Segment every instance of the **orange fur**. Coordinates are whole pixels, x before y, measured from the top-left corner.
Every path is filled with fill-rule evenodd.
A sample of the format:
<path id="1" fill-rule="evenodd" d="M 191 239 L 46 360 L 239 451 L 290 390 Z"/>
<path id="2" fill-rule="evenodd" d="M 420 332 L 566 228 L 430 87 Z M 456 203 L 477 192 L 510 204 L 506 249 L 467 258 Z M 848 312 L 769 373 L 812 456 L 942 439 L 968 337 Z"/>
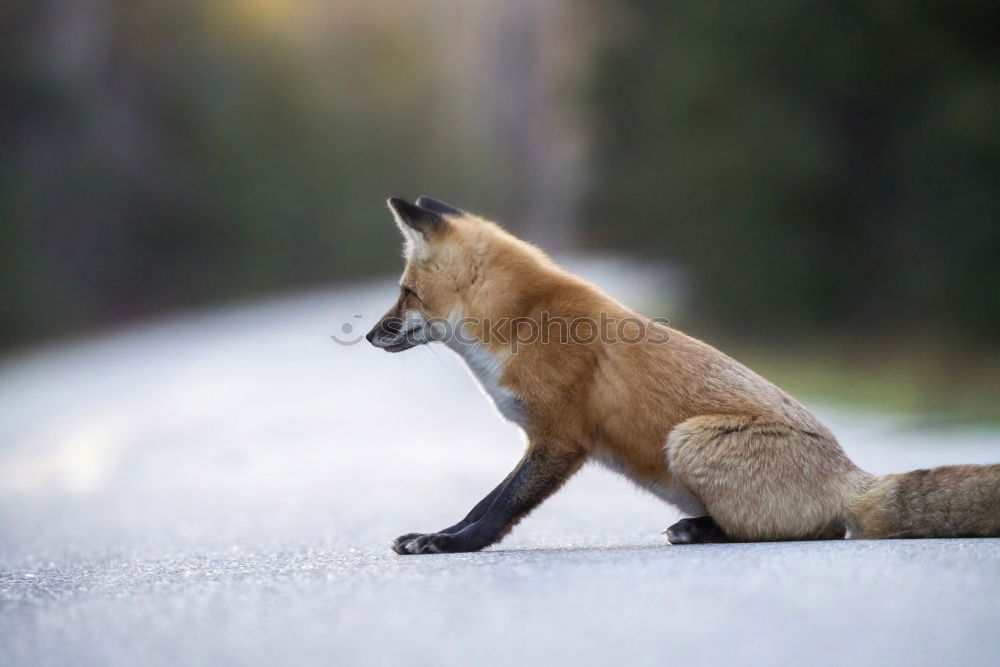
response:
<path id="1" fill-rule="evenodd" d="M 592 458 L 618 470 L 642 486 L 691 513 L 708 513 L 732 540 L 773 540 L 841 537 L 848 526 L 860 537 L 891 534 L 885 517 L 858 500 L 881 483 L 848 460 L 832 434 L 800 403 L 766 380 L 709 345 L 643 317 L 602 293 L 598 288 L 562 270 L 537 248 L 517 239 L 487 220 L 462 212 L 442 215 L 444 223 L 421 232 L 406 228 L 397 211 L 397 219 L 408 238 L 407 263 L 400 282 L 403 289 L 396 314 L 433 318 L 511 319 L 526 328 L 548 316 L 571 322 L 578 318 L 642 321 L 659 340 L 630 344 L 602 342 L 535 342 L 514 346 L 518 325 L 509 322 L 495 329 L 507 341 L 489 338 L 485 325 L 472 323 L 467 330 L 500 366 L 496 391 L 524 406 L 522 422 L 531 448 L 538 447 L 582 460 Z M 996 514 L 999 490 L 980 497 L 978 511 Z M 961 472 L 968 479 L 983 474 L 972 467 Z"/>

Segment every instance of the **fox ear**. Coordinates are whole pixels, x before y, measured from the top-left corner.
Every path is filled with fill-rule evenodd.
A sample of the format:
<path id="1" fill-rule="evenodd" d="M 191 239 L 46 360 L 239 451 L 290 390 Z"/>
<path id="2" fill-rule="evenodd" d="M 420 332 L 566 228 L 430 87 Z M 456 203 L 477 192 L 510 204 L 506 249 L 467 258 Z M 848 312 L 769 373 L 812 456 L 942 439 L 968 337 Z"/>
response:
<path id="1" fill-rule="evenodd" d="M 423 236 L 440 230 L 446 223 L 439 213 L 410 203 L 401 198 L 394 197 L 387 200 L 388 206 L 402 232 L 406 235 L 416 232 Z"/>
<path id="2" fill-rule="evenodd" d="M 446 215 L 464 215 L 464 212 L 457 208 L 439 200 L 426 196 L 420 196 L 416 201 L 417 206 L 427 210 Z"/>
<path id="3" fill-rule="evenodd" d="M 426 259 L 430 254 L 430 237 L 441 230 L 448 224 L 439 213 L 414 205 L 400 198 L 394 197 L 387 200 L 388 206 L 405 240 L 405 256 L 409 258 Z"/>

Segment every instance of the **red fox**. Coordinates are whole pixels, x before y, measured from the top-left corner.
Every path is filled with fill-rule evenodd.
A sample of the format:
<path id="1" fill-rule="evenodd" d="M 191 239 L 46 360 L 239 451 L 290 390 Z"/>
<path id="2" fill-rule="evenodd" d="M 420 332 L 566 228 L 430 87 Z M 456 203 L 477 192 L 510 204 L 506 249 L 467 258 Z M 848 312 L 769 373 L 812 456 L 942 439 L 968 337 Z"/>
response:
<path id="1" fill-rule="evenodd" d="M 514 237 L 492 222 L 425 196 L 412 203 L 393 197 L 387 203 L 405 240 L 405 266 L 396 303 L 365 337 L 373 346 L 396 353 L 424 343 L 441 342 L 460 354 L 502 415 L 526 431 L 527 451 L 512 472 L 458 523 L 435 533 L 401 535 L 391 545 L 400 555 L 476 551 L 496 543 L 590 459 L 607 465 L 694 518 L 683 519 L 664 531 L 672 544 L 854 538 L 1000 536 L 1000 465 L 950 466 L 879 477 L 858 468 L 847 457 L 832 434 L 805 407 L 776 386 L 709 345 L 631 311 L 590 284 L 561 269 L 538 248 Z"/>

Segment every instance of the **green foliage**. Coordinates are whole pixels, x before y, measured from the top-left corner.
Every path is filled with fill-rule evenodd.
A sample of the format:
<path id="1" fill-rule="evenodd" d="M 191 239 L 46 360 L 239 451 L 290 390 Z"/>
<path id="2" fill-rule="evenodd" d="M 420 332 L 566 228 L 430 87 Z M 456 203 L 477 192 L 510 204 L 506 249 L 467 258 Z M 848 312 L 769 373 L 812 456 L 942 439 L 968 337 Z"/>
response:
<path id="1" fill-rule="evenodd" d="M 370 275 L 399 267 L 398 234 L 382 204 L 387 196 L 460 192 L 489 201 L 484 147 L 458 132 L 446 132 L 450 100 L 434 87 L 437 64 L 423 41 L 430 26 L 410 27 L 406 18 L 342 3 L 319 16 L 323 7 L 244 2 L 117 0 L 97 7 L 56 1 L 14 0 L 0 25 L 0 96 L 11 102 L 0 107 L 0 275 L 6 300 L 0 315 L 0 344 L 33 339 L 169 309 L 293 286 Z M 259 7 L 274 13 L 259 19 L 251 13 Z"/>
<path id="2" fill-rule="evenodd" d="M 671 259 L 687 268 L 699 315 L 727 330 L 780 340 L 812 332 L 881 334 L 902 330 L 959 342 L 1000 339 L 1000 53 L 995 2 L 843 2 L 826 5 L 789 0 L 750 4 L 629 0 L 626 4 L 560 3 L 581 25 L 579 39 L 564 32 L 573 20 L 534 25 L 543 12 L 508 12 L 505 5 L 410 3 L 113 0 L 95 4 L 50 0 L 11 0 L 0 22 L 0 260 L 0 346 L 177 307 L 382 272 L 398 267 L 396 234 L 379 202 L 389 195 L 440 194 L 515 223 L 518 211 L 553 234 L 572 236 L 537 203 L 558 200 L 572 208 L 577 165 L 554 158 L 552 134 L 593 150 L 583 224 L 587 243 Z M 604 39 L 581 114 L 553 72 L 587 70 L 591 30 L 610 35 L 620 15 L 626 28 L 618 40 Z M 588 118 L 593 137 L 580 133 L 576 117 Z"/>
<path id="3" fill-rule="evenodd" d="M 593 84 L 597 137 L 595 187 L 586 208 L 590 242 L 674 259 L 689 269 L 697 313 L 724 328 L 778 340 L 813 331 L 879 334 L 917 328 L 935 335 L 997 341 L 1000 332 L 1000 46 L 996 3 L 983 1 L 889 3 L 862 0 L 824 4 L 787 0 L 761 3 L 632 1 L 628 4 L 635 13 L 624 36 L 608 48 Z"/>

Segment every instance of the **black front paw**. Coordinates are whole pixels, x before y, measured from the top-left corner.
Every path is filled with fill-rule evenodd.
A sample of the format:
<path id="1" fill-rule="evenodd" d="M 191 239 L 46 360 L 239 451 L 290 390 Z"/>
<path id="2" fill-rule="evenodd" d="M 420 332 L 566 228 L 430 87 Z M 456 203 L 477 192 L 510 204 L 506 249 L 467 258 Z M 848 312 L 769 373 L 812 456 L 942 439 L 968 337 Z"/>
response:
<path id="1" fill-rule="evenodd" d="M 417 533 L 410 533 L 397 538 L 392 542 L 391 547 L 396 553 L 404 555 L 440 553 L 449 553 L 471 550 L 463 547 L 461 541 L 454 536 L 442 533 L 421 534 Z"/>

